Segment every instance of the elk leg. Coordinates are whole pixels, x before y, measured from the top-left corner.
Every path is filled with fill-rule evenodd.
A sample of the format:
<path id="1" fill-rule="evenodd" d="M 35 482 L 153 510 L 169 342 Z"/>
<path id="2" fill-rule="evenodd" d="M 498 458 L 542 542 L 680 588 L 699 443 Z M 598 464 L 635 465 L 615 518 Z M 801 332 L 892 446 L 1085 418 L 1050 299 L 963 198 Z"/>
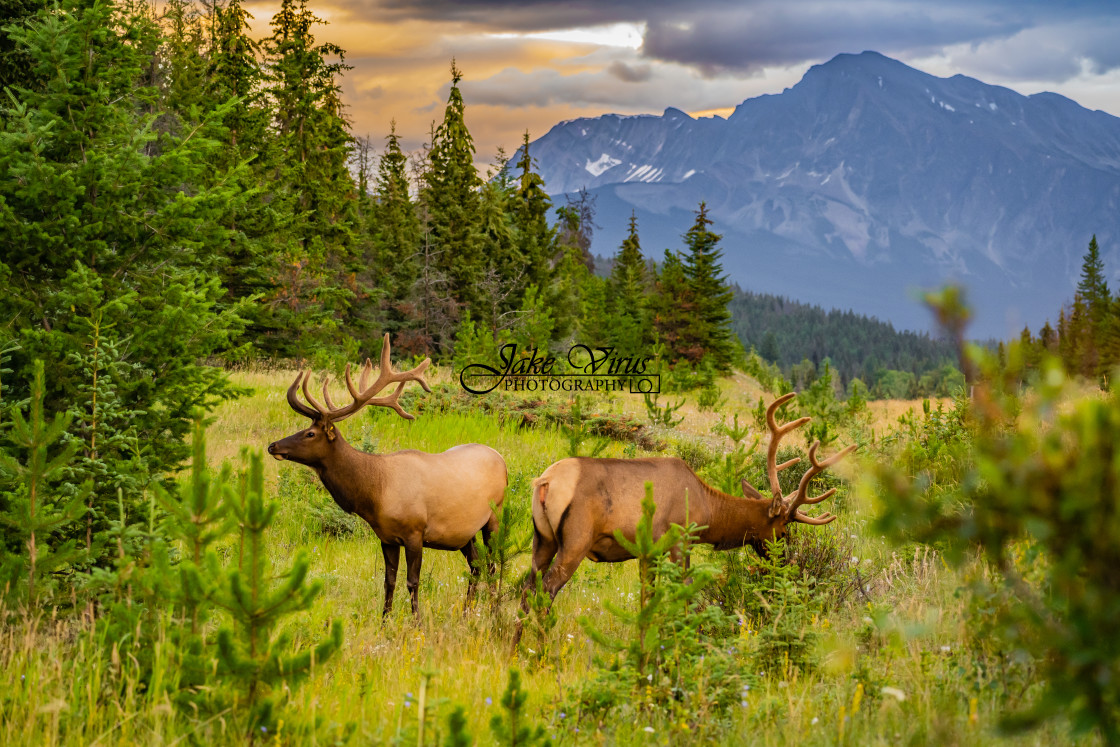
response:
<path id="1" fill-rule="evenodd" d="M 526 578 L 521 603 L 522 610 L 527 613 L 529 609 L 528 595 L 535 591 L 536 577 L 537 573 L 546 571 L 557 552 L 558 546 L 555 539 L 549 539 L 534 529 L 532 545 L 532 557 L 531 572 Z"/>
<path id="2" fill-rule="evenodd" d="M 419 618 L 418 590 L 422 561 L 422 546 L 418 546 L 414 548 L 405 545 L 405 555 L 407 566 L 407 572 L 406 583 L 410 595 L 413 613 Z"/>
<path id="3" fill-rule="evenodd" d="M 383 617 L 390 613 L 395 589 L 399 560 L 400 546 L 382 542 L 381 547 L 385 564 L 384 587 L 385 591 L 384 600 Z"/>
<path id="4" fill-rule="evenodd" d="M 476 593 L 477 582 L 481 574 L 481 570 L 478 566 L 478 553 L 477 548 L 473 540 L 462 547 L 460 551 L 466 559 L 471 576 L 468 583 L 467 594 L 464 604 L 464 612 Z"/>
<path id="5" fill-rule="evenodd" d="M 493 533 L 498 527 L 498 517 L 492 512 L 486 524 L 481 529 L 483 543 L 488 550 L 493 550 L 491 543 L 491 537 Z M 487 569 L 492 577 L 496 572 L 496 565 L 492 558 Z"/>
<path id="6" fill-rule="evenodd" d="M 542 583 L 543 589 L 554 599 L 563 586 L 570 580 L 579 564 L 586 555 L 586 550 L 572 551 L 565 547 L 561 549 L 551 566 L 545 574 Z"/>
<path id="7" fill-rule="evenodd" d="M 524 615 L 529 613 L 529 595 L 535 592 L 536 579 L 538 572 L 548 568 L 556 553 L 558 546 L 555 539 L 548 539 L 534 528 L 532 548 L 532 562 L 531 569 L 525 580 L 521 601 L 521 608 Z M 518 645 L 523 633 L 523 619 L 518 619 L 515 629 L 513 640 L 514 648 Z"/>

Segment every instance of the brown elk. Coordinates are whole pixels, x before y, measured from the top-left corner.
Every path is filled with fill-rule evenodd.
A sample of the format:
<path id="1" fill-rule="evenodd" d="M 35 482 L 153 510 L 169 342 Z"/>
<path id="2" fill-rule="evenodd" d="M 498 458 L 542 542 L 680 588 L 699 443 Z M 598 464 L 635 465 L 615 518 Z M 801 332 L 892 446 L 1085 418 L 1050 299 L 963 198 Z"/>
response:
<path id="1" fill-rule="evenodd" d="M 809 448 L 810 465 L 789 501 L 783 495 L 778 473 L 800 461 L 798 457 L 777 465 L 777 450 L 782 437 L 810 420 L 807 416 L 780 426 L 775 419 L 776 410 L 795 396 L 792 392 L 774 401 L 765 413 L 771 435 L 766 467 L 773 497 L 767 498 L 743 479 L 744 498 L 728 495 L 706 484 L 679 458 L 606 459 L 602 458 L 567 458 L 552 464 L 533 484 L 532 513 L 534 528 L 531 580 L 547 569 L 541 583 L 553 599 L 585 557 L 596 562 L 620 562 L 634 557 L 614 538 L 617 530 L 633 543 L 647 481 L 652 483 L 656 507 L 652 528 L 656 538 L 674 524 L 694 523 L 702 527 L 698 540 L 722 550 L 749 545 L 761 554 L 766 553 L 766 542 L 785 537 L 790 523 L 824 525 L 836 519 L 829 513 L 814 518 L 800 512 L 801 507 L 821 502 L 835 494 L 835 487 L 814 498 L 807 495 L 811 480 L 856 448 L 851 446 L 820 462 L 816 457 L 819 441 Z"/>
<path id="2" fill-rule="evenodd" d="M 380 540 L 385 564 L 385 596 L 383 614 L 390 612 L 396 581 L 400 550 L 403 545 L 407 564 L 407 585 L 414 614 L 418 614 L 418 591 L 423 548 L 461 551 L 473 574 L 467 591 L 470 599 L 478 573 L 474 537 L 480 530 L 486 545 L 498 522 L 491 506 L 501 506 L 507 484 L 506 464 L 498 451 L 481 444 L 461 444 L 436 455 L 410 449 L 386 454 L 371 454 L 354 449 L 342 437 L 335 424 L 368 405 L 389 407 L 409 421 L 415 417 L 403 410 L 398 400 L 406 382 L 416 381 L 428 392 L 432 391 L 422 375 L 431 362 L 428 358 L 411 371 L 393 372 L 390 361 L 389 335 L 385 334 L 377 379 L 370 385 L 371 363 L 367 358 L 357 386 L 352 381 L 348 364 L 344 378 L 353 402 L 336 408 L 328 392 L 329 377 L 323 384 L 324 407 L 309 392 L 310 373 L 302 370 L 288 389 L 286 398 L 294 411 L 311 419 L 311 427 L 268 445 L 268 453 L 278 460 L 289 460 L 313 468 L 340 508 L 366 520 Z M 377 393 L 393 382 L 398 384 L 392 393 L 378 398 Z M 297 390 L 301 387 L 306 404 L 298 399 Z"/>

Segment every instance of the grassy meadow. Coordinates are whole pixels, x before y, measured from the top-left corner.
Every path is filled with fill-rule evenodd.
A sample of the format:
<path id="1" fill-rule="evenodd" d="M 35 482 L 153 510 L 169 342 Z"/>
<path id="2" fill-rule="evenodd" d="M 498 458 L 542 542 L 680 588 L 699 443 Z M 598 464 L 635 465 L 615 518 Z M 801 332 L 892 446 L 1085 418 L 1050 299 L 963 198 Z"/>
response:
<path id="1" fill-rule="evenodd" d="M 633 607 L 638 589 L 637 565 L 583 563 L 555 601 L 556 624 L 543 644 L 528 637 L 517 651 L 510 645 L 517 599 L 507 599 L 496 614 L 482 602 L 464 610 L 466 566 L 460 553 L 426 550 L 420 587 L 421 618 L 412 618 L 402 577 L 391 616 L 381 619 L 383 559 L 372 531 L 347 522 L 309 469 L 287 462 L 265 461 L 267 492 L 281 504 L 268 548 L 274 567 L 286 568 L 301 547 L 312 555 L 311 577 L 324 585 L 311 611 L 294 616 L 286 626 L 295 643 L 319 641 L 334 618 L 343 621 L 345 646 L 292 692 L 289 710 L 312 729 L 267 735 L 283 744 L 445 744 L 448 714 L 463 705 L 474 744 L 493 744 L 489 721 L 498 713 L 510 666 L 520 669 L 528 695 L 526 714 L 556 744 L 958 745 L 1071 743 L 1062 724 L 1054 724 L 1020 737 L 1001 736 L 996 727 L 1001 712 L 1029 702 L 1036 685 L 1029 668 L 993 650 L 972 624 L 965 575 L 950 569 L 934 547 L 889 545 L 871 529 L 877 498 L 859 487 L 860 459 L 885 458 L 882 443 L 909 409 L 921 414 L 921 402 L 872 402 L 859 434 L 843 434 L 833 449 L 857 436 L 870 442 L 837 471 L 849 480 L 829 505 L 840 519 L 824 527 L 799 526 L 799 532 L 836 535 L 831 547 L 851 569 L 862 569 L 854 592 L 830 597 L 808 623 L 816 635 L 810 667 L 758 671 L 753 653 L 759 626 L 746 615 L 725 643 L 750 681 L 730 708 L 695 709 L 685 697 L 679 705 L 642 708 L 640 692 L 601 719 L 579 712 L 573 693 L 600 670 L 601 650 L 578 620 L 582 616 L 600 631 L 624 636 L 623 625 L 603 604 Z M 0 744 L 165 744 L 245 741 L 224 728 L 221 717 L 204 725 L 179 718 L 170 703 L 150 700 L 138 686 L 113 703 L 99 697 L 102 678 L 131 666 L 95 644 L 88 629 L 69 620 L 50 624 L 51 611 L 43 610 L 40 625 L 7 626 L 0 639 L 3 686 Z M 519 535 L 527 539 L 529 482 L 551 463 L 569 455 L 569 438 L 554 426 L 526 427 L 493 411 L 467 408 L 421 412 L 411 423 L 380 407 L 358 414 L 339 426 L 352 445 L 382 453 L 407 447 L 436 452 L 466 441 L 488 444 L 505 456 L 510 478 L 506 502 L 519 515 Z M 215 466 L 305 427 L 307 421 L 290 410 L 284 396 L 294 371 L 243 371 L 233 378 L 252 392 L 216 411 L 207 433 L 208 458 Z M 660 429 L 664 451 L 653 452 L 612 440 L 602 456 L 659 453 L 716 454 L 731 447 L 711 426 L 738 411 L 741 420 L 763 394 L 754 381 L 740 374 L 720 381 L 726 402 L 719 413 L 699 412 L 691 398 L 679 412 L 686 420 L 674 430 Z M 625 394 L 587 398 L 584 411 L 645 417 L 640 397 Z M 703 548 L 698 558 L 722 564 L 726 555 Z M 513 562 L 517 578 L 529 566 L 527 552 Z M 749 573 L 753 550 L 738 553 Z M 797 433 L 786 441 L 804 449 L 804 439 Z M 446 371 L 432 376 L 433 383 L 452 380 Z"/>

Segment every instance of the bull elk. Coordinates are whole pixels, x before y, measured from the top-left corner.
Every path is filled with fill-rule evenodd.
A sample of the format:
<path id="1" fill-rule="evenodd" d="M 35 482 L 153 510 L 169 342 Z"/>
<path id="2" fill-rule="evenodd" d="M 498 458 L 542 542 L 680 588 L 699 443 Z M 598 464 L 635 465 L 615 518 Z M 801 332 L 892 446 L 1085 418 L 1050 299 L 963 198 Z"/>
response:
<path id="1" fill-rule="evenodd" d="M 461 551 L 473 575 L 467 591 L 469 600 L 477 579 L 475 536 L 480 530 L 486 545 L 498 523 L 491 506 L 501 506 L 507 484 L 506 464 L 498 451 L 481 444 L 458 445 L 436 455 L 411 449 L 385 454 L 372 454 L 356 450 L 345 441 L 335 424 L 368 405 L 388 407 L 407 420 L 415 419 L 399 405 L 399 397 L 407 381 L 418 382 L 426 392 L 432 391 L 422 374 L 432 361 L 428 359 L 409 371 L 395 372 L 391 368 L 389 334 L 385 334 L 377 379 L 371 384 L 372 364 L 367 358 L 357 386 L 352 381 L 348 364 L 344 378 L 353 402 L 335 407 L 328 390 L 329 377 L 323 382 L 324 407 L 309 392 L 310 372 L 301 371 L 286 392 L 291 409 L 311 419 L 311 426 L 268 446 L 268 453 L 278 460 L 289 460 L 313 468 L 341 510 L 358 515 L 369 524 L 380 540 L 385 566 L 383 615 L 391 611 L 401 547 L 405 550 L 408 589 L 414 614 L 419 614 L 418 591 L 423 548 Z M 392 382 L 398 385 L 390 395 L 375 396 Z M 297 390 L 301 388 L 306 404 L 298 399 Z"/>
<path id="2" fill-rule="evenodd" d="M 800 507 L 819 503 L 835 494 L 835 488 L 812 498 L 808 493 L 811 480 L 856 448 L 852 445 L 821 461 L 817 459 L 818 441 L 809 448 L 810 467 L 801 479 L 796 492 L 788 501 L 782 491 L 778 473 L 800 461 L 799 457 L 777 464 L 778 445 L 785 435 L 811 420 L 807 416 L 779 426 L 775 418 L 776 410 L 795 396 L 792 392 L 774 401 L 765 413 L 771 436 L 767 456 L 767 469 L 772 495 L 769 499 L 742 479 L 743 497 L 730 496 L 704 483 L 681 459 L 673 458 L 610 459 L 606 458 L 567 458 L 552 464 L 533 484 L 532 514 L 534 529 L 531 579 L 547 569 L 541 584 L 553 599 L 585 557 L 595 562 L 620 562 L 634 557 L 614 538 L 617 530 L 633 543 L 647 481 L 652 483 L 656 506 L 652 529 L 657 538 L 673 524 L 684 525 L 691 522 L 702 527 L 698 540 L 722 550 L 750 545 L 761 554 L 766 553 L 766 542 L 785 537 L 792 522 L 823 526 L 836 518 L 828 513 L 814 518 L 801 512 Z"/>

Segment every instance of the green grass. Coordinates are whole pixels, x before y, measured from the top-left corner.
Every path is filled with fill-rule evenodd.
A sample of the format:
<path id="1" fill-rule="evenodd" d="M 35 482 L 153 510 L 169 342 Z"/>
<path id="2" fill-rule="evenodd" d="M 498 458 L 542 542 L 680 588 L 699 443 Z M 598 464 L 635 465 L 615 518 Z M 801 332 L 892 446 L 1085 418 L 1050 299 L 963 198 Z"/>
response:
<path id="1" fill-rule="evenodd" d="M 335 536 L 320 533 L 310 514 L 330 501 L 306 467 L 267 460 L 267 484 L 282 503 L 270 548 L 274 565 L 284 568 L 299 547 L 312 554 L 312 576 L 325 586 L 314 607 L 289 625 L 298 645 L 320 641 L 335 617 L 344 622 L 345 648 L 294 692 L 294 710 L 303 722 L 320 719 L 316 740 L 327 744 L 354 725 L 350 744 L 416 744 L 417 698 L 425 672 L 429 672 L 427 745 L 438 744 L 455 703 L 464 706 L 476 744 L 490 744 L 489 720 L 497 711 L 510 665 L 521 668 L 530 696 L 527 709 L 560 744 L 892 745 L 907 744 L 1074 744 L 1059 724 L 1016 738 L 1000 737 L 995 728 L 1003 708 L 1028 702 L 1033 684 L 997 667 L 988 642 L 974 639 L 967 623 L 967 596 L 957 593 L 963 582 L 929 547 L 892 548 L 868 531 L 875 499 L 857 492 L 845 496 L 837 523 L 803 530 L 843 534 L 856 563 L 882 571 L 872 577 L 864 594 L 855 594 L 817 615 L 819 665 L 808 673 L 784 672 L 760 677 L 741 703 L 726 713 L 678 721 L 665 712 L 636 709 L 637 718 L 581 722 L 561 709 L 567 693 L 594 674 L 596 648 L 576 619 L 585 614 L 599 629 L 618 635 L 618 625 L 603 604 L 633 605 L 637 589 L 636 565 L 583 563 L 556 601 L 557 626 L 545 657 L 511 651 L 512 602 L 497 621 L 481 605 L 463 611 L 466 566 L 460 553 L 426 551 L 420 589 L 421 619 L 411 617 L 402 578 L 392 616 L 382 620 L 382 562 L 378 542 L 369 530 Z M 0 631 L 0 744 L 187 744 L 200 724 L 178 716 L 170 703 L 151 701 L 137 686 L 121 701 L 102 697 L 103 679 L 120 670 L 126 680 L 131 662 L 114 660 L 113 648 L 93 640 L 87 628 L 44 610 L 34 623 L 25 619 Z M 362 412 L 339 426 L 350 443 L 384 452 L 404 448 L 439 451 L 464 442 L 486 443 L 503 454 L 511 475 L 507 503 L 527 503 L 530 480 L 567 452 L 568 440 L 554 429 L 524 429 L 480 411 L 425 415 L 409 423 L 386 411 Z M 289 410 L 283 395 L 291 373 L 236 373 L 238 383 L 253 387 L 253 394 L 219 409 L 207 434 L 212 462 L 234 459 L 243 446 L 258 449 L 305 426 L 306 420 Z M 200 726 L 208 738 L 235 743 L 241 741 L 217 722 Z M 707 429 L 712 416 L 698 428 L 686 419 L 683 437 L 710 439 Z M 753 632 L 744 625 L 736 646 L 748 652 Z M 280 741 L 304 745 L 311 738 L 281 731 Z M 633 411 L 636 401 L 595 404 Z M 604 456 L 623 456 L 624 444 L 613 442 Z M 525 554 L 515 562 L 518 575 L 529 565 Z"/>

